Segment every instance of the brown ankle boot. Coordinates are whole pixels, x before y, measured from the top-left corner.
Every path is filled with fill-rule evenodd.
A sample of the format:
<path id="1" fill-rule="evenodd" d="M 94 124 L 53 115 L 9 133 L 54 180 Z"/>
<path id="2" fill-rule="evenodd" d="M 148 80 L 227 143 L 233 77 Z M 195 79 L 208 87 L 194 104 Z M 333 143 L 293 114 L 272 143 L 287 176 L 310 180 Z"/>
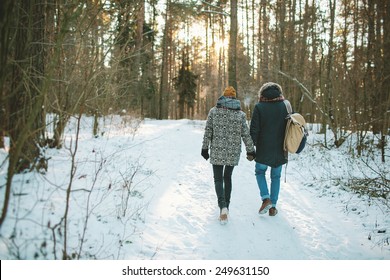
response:
<path id="1" fill-rule="evenodd" d="M 269 210 L 269 216 L 275 216 L 278 212 L 278 211 L 275 207 L 271 207 Z"/>
<path id="2" fill-rule="evenodd" d="M 272 204 L 269 198 L 265 198 L 267 199 L 264 199 L 262 204 L 259 210 L 259 214 L 265 214 L 272 206 Z"/>

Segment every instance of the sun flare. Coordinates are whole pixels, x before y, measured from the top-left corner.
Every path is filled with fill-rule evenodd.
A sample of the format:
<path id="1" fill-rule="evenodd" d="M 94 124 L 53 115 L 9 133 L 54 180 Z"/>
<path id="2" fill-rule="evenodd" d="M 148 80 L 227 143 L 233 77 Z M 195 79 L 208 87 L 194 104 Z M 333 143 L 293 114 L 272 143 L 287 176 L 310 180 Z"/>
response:
<path id="1" fill-rule="evenodd" d="M 223 38 L 217 38 L 215 42 L 215 46 L 216 50 L 220 50 L 227 49 L 229 44 L 229 42 L 227 38 L 221 39 Z"/>

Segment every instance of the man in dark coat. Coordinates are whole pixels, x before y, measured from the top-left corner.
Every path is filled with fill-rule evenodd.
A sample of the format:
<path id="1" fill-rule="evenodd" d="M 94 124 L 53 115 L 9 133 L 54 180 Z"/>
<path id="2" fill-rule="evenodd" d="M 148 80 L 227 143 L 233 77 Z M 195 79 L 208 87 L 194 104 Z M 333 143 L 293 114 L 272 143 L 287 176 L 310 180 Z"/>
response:
<path id="1" fill-rule="evenodd" d="M 279 194 L 281 173 L 283 164 L 287 163 L 287 154 L 283 148 L 284 137 L 287 120 L 286 118 L 288 114 L 284 100 L 282 89 L 280 85 L 272 82 L 267 82 L 259 89 L 259 100 L 254 109 L 251 121 L 250 130 L 250 134 L 256 147 L 256 163 L 255 172 L 260 194 L 262 200 L 262 204 L 259 210 L 259 214 L 264 214 L 268 212 L 270 216 L 275 216 L 277 212 L 276 206 Z M 265 175 L 268 167 L 271 167 L 271 186 L 269 191 Z"/>

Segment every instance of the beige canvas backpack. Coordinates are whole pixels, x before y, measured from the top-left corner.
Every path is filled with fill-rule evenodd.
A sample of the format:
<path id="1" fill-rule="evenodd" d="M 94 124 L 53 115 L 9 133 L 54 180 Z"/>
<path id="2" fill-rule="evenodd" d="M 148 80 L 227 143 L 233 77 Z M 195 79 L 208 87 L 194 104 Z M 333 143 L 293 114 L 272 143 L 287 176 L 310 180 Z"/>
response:
<path id="1" fill-rule="evenodd" d="M 290 102 L 287 100 L 284 101 L 288 112 L 287 120 L 288 119 L 285 131 L 284 146 L 284 150 L 290 153 L 297 153 L 297 154 L 301 152 L 305 146 L 308 134 L 306 127 L 306 122 L 304 118 L 301 114 L 292 112 L 292 108 Z"/>

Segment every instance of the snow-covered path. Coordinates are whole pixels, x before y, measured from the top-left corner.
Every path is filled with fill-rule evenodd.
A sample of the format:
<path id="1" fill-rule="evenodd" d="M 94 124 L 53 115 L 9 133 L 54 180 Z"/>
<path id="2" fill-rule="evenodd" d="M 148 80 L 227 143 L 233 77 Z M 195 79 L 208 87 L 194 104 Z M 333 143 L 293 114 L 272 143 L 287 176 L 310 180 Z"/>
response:
<path id="1" fill-rule="evenodd" d="M 154 139 L 143 144 L 142 151 L 149 168 L 155 171 L 158 181 L 157 185 L 153 188 L 153 194 L 145 216 L 145 223 L 138 225 L 139 238 L 124 255 L 124 259 L 196 259 L 200 260 L 223 259 L 297 259 L 390 259 L 390 251 L 374 245 L 367 238 L 360 220 L 352 215 L 348 215 L 342 210 L 343 204 L 336 198 L 320 197 L 315 190 L 302 186 L 301 179 L 294 177 L 295 171 L 300 164 L 298 159 L 290 161 L 287 171 L 287 182 L 282 182 L 278 205 L 279 213 L 273 218 L 266 215 L 260 216 L 256 213 L 260 205 L 260 200 L 254 173 L 254 162 L 248 162 L 243 151 L 239 166 L 233 170 L 233 187 L 230 211 L 230 219 L 227 225 L 221 226 L 217 219 L 219 213 L 214 190 L 211 164 L 200 156 L 201 143 L 203 134 L 204 122 L 198 121 L 181 120 L 176 122 L 162 121 L 145 121 L 137 137 L 139 141 Z"/>
<path id="2" fill-rule="evenodd" d="M 91 136 L 92 118 L 88 117 L 83 118 L 76 161 L 76 172 L 72 182 L 72 190 L 68 219 L 68 250 L 83 259 L 156 260 L 377 260 L 390 260 L 389 238 L 390 212 L 385 200 L 368 198 L 343 190 L 345 172 L 362 171 L 341 151 L 321 149 L 316 144 L 321 142 L 321 138 L 312 131 L 306 150 L 300 155 L 291 155 L 287 170 L 287 182 L 284 169 L 278 205 L 279 214 L 274 217 L 257 214 L 261 202 L 254 172 L 254 162 L 247 161 L 243 149 L 239 165 L 234 169 L 229 224 L 222 226 L 218 220 L 219 211 L 214 188 L 212 166 L 200 156 L 205 121 L 177 120 L 144 120 L 139 128 L 137 123 L 133 126 L 117 115 L 101 119 L 101 137 L 96 138 Z M 47 155 L 50 159 L 48 172 L 42 174 L 31 172 L 15 175 L 8 217 L 0 232 L 0 258 L 5 259 L 59 259 L 62 246 L 63 233 L 54 234 L 51 225 L 59 226 L 63 220 L 66 191 L 69 184 L 70 160 L 69 147 L 75 131 L 75 121 L 67 126 L 64 149 L 47 149 Z M 5 184 L 6 168 L 0 170 L 0 185 Z M 0 150 L 0 158 L 6 159 L 6 150 Z"/>

